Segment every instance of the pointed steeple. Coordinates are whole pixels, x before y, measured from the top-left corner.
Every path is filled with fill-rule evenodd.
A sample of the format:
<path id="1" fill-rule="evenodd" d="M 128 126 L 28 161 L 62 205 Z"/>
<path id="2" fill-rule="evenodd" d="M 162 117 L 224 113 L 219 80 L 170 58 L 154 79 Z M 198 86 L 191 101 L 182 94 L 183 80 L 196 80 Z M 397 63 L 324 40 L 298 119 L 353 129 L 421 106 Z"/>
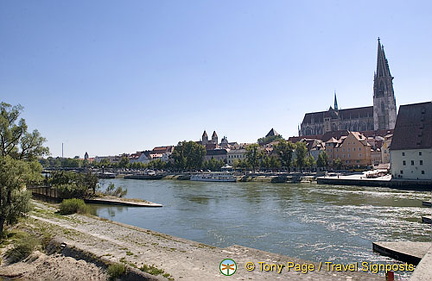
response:
<path id="1" fill-rule="evenodd" d="M 390 71 L 389 67 L 388 62 L 385 55 L 384 47 L 380 42 L 380 38 L 378 38 L 378 42 L 377 59 L 377 69 L 375 75 L 375 77 L 392 77 Z"/>
<path id="2" fill-rule="evenodd" d="M 201 140 L 203 145 L 206 145 L 208 142 L 208 136 L 206 131 L 205 129 L 202 135 L 202 139 Z"/>
<path id="3" fill-rule="evenodd" d="M 334 93 L 334 110 L 337 111 L 338 111 L 338 106 L 336 94 L 336 90 Z"/>
<path id="4" fill-rule="evenodd" d="M 393 78 L 391 75 L 387 59 L 385 55 L 384 48 L 381 44 L 378 37 L 377 64 L 376 71 L 374 77 L 374 82 L 373 91 L 374 89 L 373 100 L 374 130 L 385 130 L 394 129 L 396 120 L 396 102 L 394 94 L 393 84 L 392 82 Z"/>

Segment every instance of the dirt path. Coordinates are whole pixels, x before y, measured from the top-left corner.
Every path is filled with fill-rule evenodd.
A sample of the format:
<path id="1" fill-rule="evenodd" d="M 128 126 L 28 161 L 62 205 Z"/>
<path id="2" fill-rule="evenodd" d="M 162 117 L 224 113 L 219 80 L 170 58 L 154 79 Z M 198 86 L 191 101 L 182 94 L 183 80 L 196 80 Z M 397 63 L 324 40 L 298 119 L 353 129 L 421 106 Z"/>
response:
<path id="1" fill-rule="evenodd" d="M 337 280 L 343 281 L 352 280 L 384 280 L 383 276 L 357 272 L 337 272 L 325 270 L 325 266 L 318 272 L 319 265 L 297 259 L 239 246 L 233 246 L 226 248 L 218 248 L 148 230 L 109 221 L 95 217 L 78 215 L 62 216 L 54 214 L 55 209 L 49 207 L 39 202 L 35 202 L 36 208 L 32 213 L 31 218 L 38 227 L 42 227 L 62 240 L 66 244 L 92 253 L 97 256 L 116 262 L 125 262 L 140 267 L 144 265 L 154 265 L 157 269 L 162 269 L 167 276 L 176 280 L 215 280 L 231 278 L 233 280 Z M 227 258 L 235 260 L 237 264 L 237 272 L 231 277 L 224 276 L 219 269 L 221 261 Z M 288 262 L 301 265 L 315 266 L 314 271 L 304 274 L 292 268 L 289 272 L 286 266 Z M 281 273 L 277 273 L 277 267 L 264 266 L 264 263 L 268 264 L 283 265 Z M 247 262 L 252 262 L 256 268 L 252 271 L 246 271 Z M 267 272 L 263 269 L 272 269 Z"/>

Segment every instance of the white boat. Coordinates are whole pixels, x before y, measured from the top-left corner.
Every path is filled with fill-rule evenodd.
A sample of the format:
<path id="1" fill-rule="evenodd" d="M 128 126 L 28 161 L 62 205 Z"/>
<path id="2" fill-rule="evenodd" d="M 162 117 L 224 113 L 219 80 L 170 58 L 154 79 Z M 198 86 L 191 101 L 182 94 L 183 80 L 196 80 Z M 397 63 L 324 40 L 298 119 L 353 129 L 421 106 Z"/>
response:
<path id="1" fill-rule="evenodd" d="M 204 172 L 206 173 L 193 174 L 190 178 L 191 181 L 198 181 L 217 182 L 236 182 L 237 180 L 235 176 L 231 173 L 227 172 Z"/>

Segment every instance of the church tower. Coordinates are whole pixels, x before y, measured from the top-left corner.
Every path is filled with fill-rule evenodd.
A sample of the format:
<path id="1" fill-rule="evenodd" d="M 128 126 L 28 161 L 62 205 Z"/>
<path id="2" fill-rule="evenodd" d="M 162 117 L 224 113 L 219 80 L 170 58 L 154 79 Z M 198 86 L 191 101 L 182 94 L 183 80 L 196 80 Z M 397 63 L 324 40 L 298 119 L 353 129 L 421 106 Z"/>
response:
<path id="1" fill-rule="evenodd" d="M 202 135 L 202 140 L 201 138 L 202 145 L 204 145 L 208 144 L 208 136 L 206 131 L 205 129 Z"/>
<path id="2" fill-rule="evenodd" d="M 336 94 L 336 90 L 334 93 L 334 110 L 337 111 L 338 111 L 338 106 Z"/>
<path id="3" fill-rule="evenodd" d="M 374 76 L 374 81 L 373 108 L 374 130 L 383 130 L 394 129 L 396 121 L 396 102 L 392 82 L 393 78 L 391 75 L 387 59 L 386 60 L 383 44 L 382 46 L 378 37 L 377 65 L 377 69 Z"/>

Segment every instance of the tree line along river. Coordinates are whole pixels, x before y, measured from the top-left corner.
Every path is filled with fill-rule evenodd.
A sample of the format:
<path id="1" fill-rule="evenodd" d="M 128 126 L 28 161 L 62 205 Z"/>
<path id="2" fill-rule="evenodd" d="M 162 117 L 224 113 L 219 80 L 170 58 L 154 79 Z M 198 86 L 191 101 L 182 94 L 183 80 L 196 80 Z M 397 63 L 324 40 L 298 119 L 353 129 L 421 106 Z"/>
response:
<path id="1" fill-rule="evenodd" d="M 413 241 L 426 242 L 431 241 L 432 231 L 430 225 L 421 223 L 421 216 L 430 215 L 430 208 L 422 207 L 422 201 L 430 200 L 431 192 L 412 191 L 375 187 L 341 186 L 310 184 L 278 184 L 254 182 L 238 183 L 177 181 L 173 180 L 144 181 L 127 179 L 109 179 L 100 181 L 105 188 L 110 182 L 128 189 L 127 198 L 139 198 L 162 204 L 163 208 L 142 208 L 110 206 L 97 206 L 97 216 L 219 247 L 226 247 L 236 244 L 317 262 L 328 261 L 343 263 L 362 262 L 389 262 L 394 260 L 372 252 L 372 241 Z"/>

